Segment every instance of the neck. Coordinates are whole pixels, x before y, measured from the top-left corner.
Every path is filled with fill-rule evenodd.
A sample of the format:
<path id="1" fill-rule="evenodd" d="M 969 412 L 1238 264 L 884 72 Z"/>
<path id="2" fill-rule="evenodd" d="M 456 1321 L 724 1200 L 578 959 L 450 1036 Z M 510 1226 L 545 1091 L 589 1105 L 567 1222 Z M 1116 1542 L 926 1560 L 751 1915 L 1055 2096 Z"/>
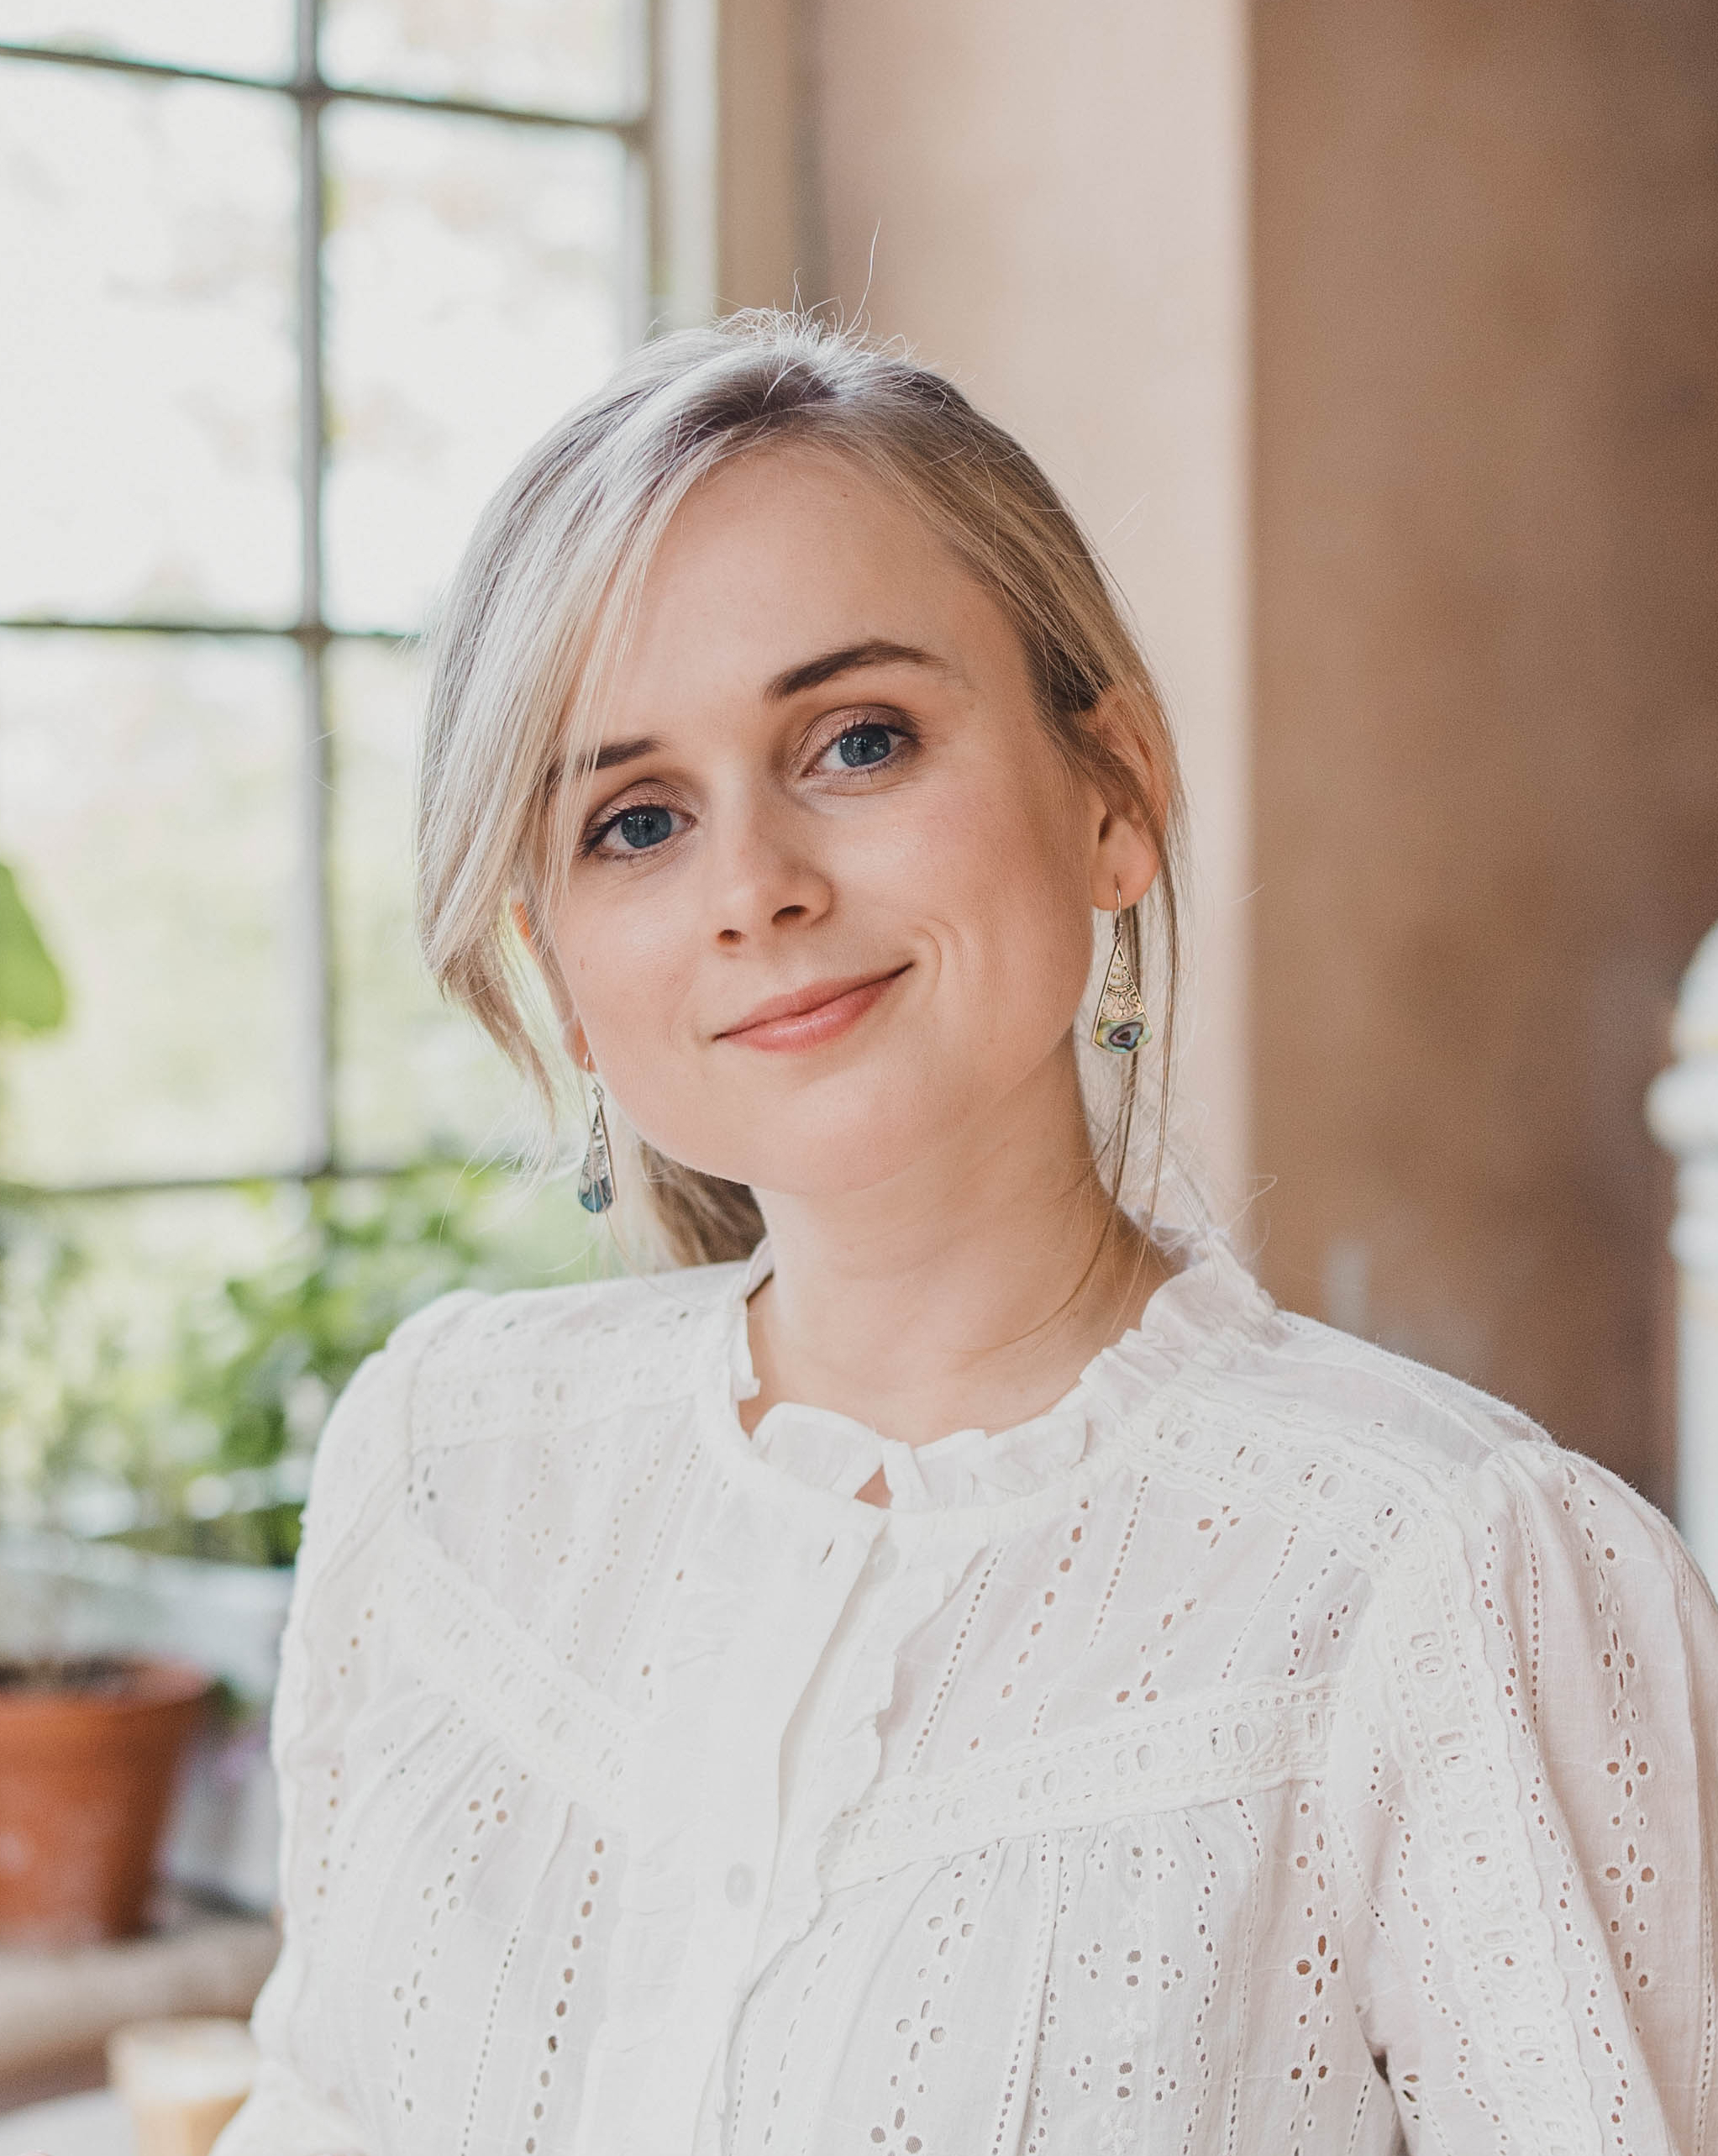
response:
<path id="1" fill-rule="evenodd" d="M 746 1411 L 749 1427 L 780 1399 L 832 1408 L 909 1443 L 926 1443 L 959 1428 L 1005 1428 L 1053 1404 L 1095 1352 L 1132 1323 L 1166 1270 L 1153 1246 L 1112 1206 L 1093 1161 L 1070 1041 L 1006 1102 L 938 1154 L 885 1183 L 828 1198 L 756 1192 L 770 1239 L 775 1271 L 750 1304 L 750 1338 L 761 1391 Z"/>

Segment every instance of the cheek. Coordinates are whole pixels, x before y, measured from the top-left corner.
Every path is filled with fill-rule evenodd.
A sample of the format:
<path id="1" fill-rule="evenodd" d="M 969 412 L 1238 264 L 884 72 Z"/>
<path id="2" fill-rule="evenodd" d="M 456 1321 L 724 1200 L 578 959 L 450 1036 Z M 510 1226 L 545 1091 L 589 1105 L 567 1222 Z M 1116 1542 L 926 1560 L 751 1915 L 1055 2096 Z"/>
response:
<path id="1" fill-rule="evenodd" d="M 597 1072 L 616 1105 L 642 1138 L 670 1157 L 697 1167 L 707 1164 L 713 1107 L 696 1048 L 677 1017 L 686 1009 L 691 970 L 674 940 L 659 934 L 628 933 L 617 923 L 611 935 L 590 935 L 589 925 L 579 945 L 566 939 L 563 968 Z"/>
<path id="2" fill-rule="evenodd" d="M 1059 1038 L 1071 1021 L 1087 980 L 1091 961 L 1091 912 L 1081 862 L 1080 828 L 1057 773 L 1044 774 L 1039 797 L 975 786 L 926 819 L 908 857 L 895 865 L 896 888 L 930 928 L 948 960 L 943 993 L 977 1007 L 967 1014 L 986 1040 L 1017 1043 L 1027 1054 Z"/>
<path id="3" fill-rule="evenodd" d="M 555 923 L 554 946 L 559 971 L 601 1074 L 618 1090 L 624 1086 L 623 1071 L 658 1062 L 672 1041 L 673 1015 L 684 999 L 688 975 L 686 941 L 655 909 L 587 904 L 565 909 Z"/>

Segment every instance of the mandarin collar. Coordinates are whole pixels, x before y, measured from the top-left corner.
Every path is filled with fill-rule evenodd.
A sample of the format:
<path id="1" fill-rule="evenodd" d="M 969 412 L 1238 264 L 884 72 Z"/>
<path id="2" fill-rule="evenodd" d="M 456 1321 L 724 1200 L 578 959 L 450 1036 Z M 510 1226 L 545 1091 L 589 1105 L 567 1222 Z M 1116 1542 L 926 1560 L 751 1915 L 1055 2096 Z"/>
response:
<path id="1" fill-rule="evenodd" d="M 734 1417 L 735 1435 L 754 1457 L 807 1486 L 851 1499 L 881 1470 L 895 1512 L 927 1512 L 1001 1501 L 1034 1491 L 1057 1480 L 1087 1454 L 1094 1417 L 1111 1400 L 1120 1373 L 1150 1390 L 1180 1361 L 1191 1338 L 1262 1295 L 1222 1236 L 1207 1232 L 1165 1237 L 1164 1248 L 1180 1266 L 1148 1299 L 1137 1324 L 1094 1357 L 1064 1398 L 1046 1412 L 997 1433 L 965 1428 L 918 1446 L 894 1439 L 838 1411 L 799 1402 L 780 1401 L 766 1411 L 748 1438 Z M 751 1357 L 747 1323 L 747 1301 L 774 1269 L 767 1237 L 759 1244 L 735 1280 L 726 1315 L 732 1403 L 754 1398 L 759 1388 Z"/>

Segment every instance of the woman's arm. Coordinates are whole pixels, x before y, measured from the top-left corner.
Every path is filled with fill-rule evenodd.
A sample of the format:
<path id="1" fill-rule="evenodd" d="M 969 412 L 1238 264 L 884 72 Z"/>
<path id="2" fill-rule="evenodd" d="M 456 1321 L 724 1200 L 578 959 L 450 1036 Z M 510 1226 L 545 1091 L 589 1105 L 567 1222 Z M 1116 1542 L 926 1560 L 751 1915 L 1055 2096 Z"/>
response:
<path id="1" fill-rule="evenodd" d="M 1718 2145 L 1714 2098 L 1714 1850 L 1718 1834 L 1718 1608 L 1668 1522 L 1613 1475 L 1579 1456 L 1534 1439 L 1506 1447 L 1473 1475 L 1442 1519 L 1403 1536 L 1369 1615 L 1340 1714 L 1328 1797 L 1344 1888 L 1343 1948 L 1365 2027 L 1416 2152 L 1514 2148 L 1583 2156 L 1708 2156 Z"/>
<path id="2" fill-rule="evenodd" d="M 405 1498 L 412 1395 L 423 1353 L 477 1297 L 465 1291 L 440 1299 L 398 1328 L 385 1349 L 362 1365 L 333 1411 L 315 1458 L 273 1714 L 271 1740 L 281 1803 L 282 1950 L 252 2017 L 263 2060 L 255 2092 L 216 2143 L 218 2156 L 372 2156 L 360 2122 L 362 2092 L 347 2084 L 320 1951 L 333 1843 L 351 1792 L 344 1749 L 349 1719 L 375 1689 L 373 1615 L 381 1533 Z"/>

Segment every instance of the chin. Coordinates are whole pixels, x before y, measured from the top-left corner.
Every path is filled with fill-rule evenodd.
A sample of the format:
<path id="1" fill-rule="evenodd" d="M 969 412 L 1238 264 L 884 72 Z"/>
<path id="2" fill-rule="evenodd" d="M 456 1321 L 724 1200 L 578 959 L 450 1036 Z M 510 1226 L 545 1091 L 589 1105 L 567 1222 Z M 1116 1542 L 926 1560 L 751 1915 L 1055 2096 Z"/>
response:
<path id="1" fill-rule="evenodd" d="M 660 1117 L 661 1137 L 645 1128 L 644 1133 L 659 1151 L 702 1172 L 759 1191 L 806 1200 L 836 1200 L 881 1186 L 906 1175 L 990 1119 L 1006 1089 L 996 1061 L 948 1060 L 922 1054 L 873 1057 L 841 1071 L 782 1073 L 796 1082 L 762 1084 L 712 1100 L 707 1093 L 696 1129 L 686 1128 L 677 1114 Z"/>
<path id="2" fill-rule="evenodd" d="M 858 1139 L 849 1145 L 831 1144 L 827 1138 L 806 1147 L 777 1143 L 764 1155 L 751 1149 L 735 1165 L 714 1167 L 706 1171 L 765 1193 L 810 1200 L 834 1200 L 873 1188 L 911 1171 L 916 1158 L 911 1148 L 882 1148 Z"/>

